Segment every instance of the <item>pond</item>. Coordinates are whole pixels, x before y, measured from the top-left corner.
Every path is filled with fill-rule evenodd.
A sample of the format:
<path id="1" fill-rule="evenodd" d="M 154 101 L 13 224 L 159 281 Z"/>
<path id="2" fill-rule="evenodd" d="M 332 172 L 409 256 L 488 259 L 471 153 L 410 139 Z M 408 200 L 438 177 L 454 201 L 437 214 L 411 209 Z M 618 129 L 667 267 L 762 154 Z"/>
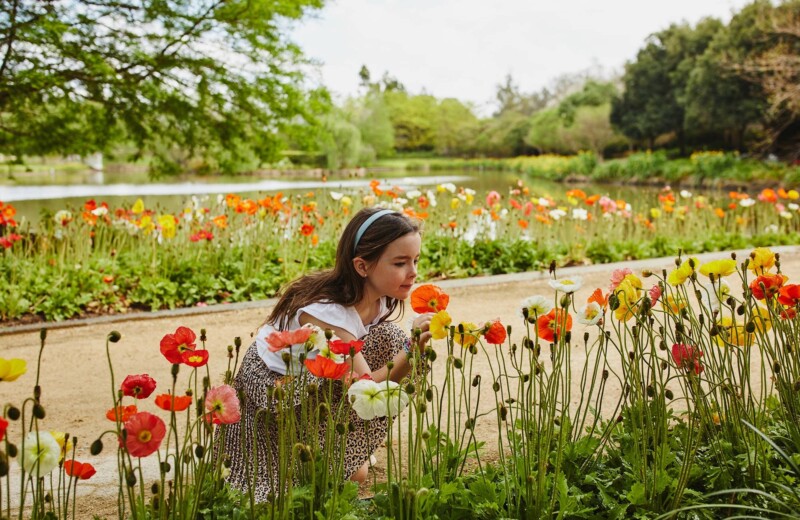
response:
<path id="1" fill-rule="evenodd" d="M 141 175 L 107 174 L 96 172 L 81 172 L 68 178 L 57 178 L 62 184 L 43 184 L 39 178 L 37 184 L 23 184 L 24 180 L 18 178 L 15 184 L 0 185 L 0 201 L 13 203 L 17 211 L 17 220 L 35 223 L 43 210 L 53 212 L 66 208 L 77 208 L 90 199 L 108 203 L 111 208 L 131 205 L 141 197 L 147 206 L 168 212 L 177 212 L 185 207 L 189 198 L 195 196 L 215 198 L 228 193 L 236 193 L 243 197 L 258 199 L 279 192 L 290 193 L 298 191 L 333 191 L 352 192 L 368 187 L 371 180 L 376 179 L 386 186 L 398 186 L 405 189 L 426 189 L 446 182 L 474 189 L 479 194 L 494 190 L 504 195 L 521 179 L 531 191 L 531 195 L 561 197 L 566 190 L 579 187 L 588 193 L 597 193 L 627 200 L 658 191 L 658 188 L 592 184 L 571 185 L 551 182 L 506 172 L 442 171 L 434 175 L 424 172 L 394 171 L 376 171 L 357 176 L 339 176 L 326 179 L 310 176 L 288 175 L 282 178 L 269 178 L 250 176 L 224 177 L 202 177 L 182 176 L 178 179 L 149 182 L 146 177 Z"/>

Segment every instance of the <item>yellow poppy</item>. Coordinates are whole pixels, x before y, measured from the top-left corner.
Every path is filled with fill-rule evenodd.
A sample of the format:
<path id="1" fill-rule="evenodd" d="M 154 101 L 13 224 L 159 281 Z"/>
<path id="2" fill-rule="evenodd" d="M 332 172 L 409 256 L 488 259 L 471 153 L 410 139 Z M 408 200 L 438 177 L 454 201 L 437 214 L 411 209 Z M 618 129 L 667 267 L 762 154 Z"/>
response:
<path id="1" fill-rule="evenodd" d="M 431 318 L 430 327 L 430 331 L 433 339 L 443 339 L 447 337 L 450 324 L 451 324 L 452 320 L 450 316 L 446 311 L 443 310 L 438 312 Z"/>
<path id="2" fill-rule="evenodd" d="M 713 274 L 713 279 L 717 280 L 722 277 L 728 276 L 736 271 L 736 262 L 731 259 L 719 259 L 708 262 L 700 267 L 699 272 L 704 275 L 711 277 Z"/>
<path id="3" fill-rule="evenodd" d="M 8 360 L 0 358 L 0 381 L 7 381 L 9 382 L 14 381 L 19 377 L 26 372 L 27 365 L 25 360 L 16 358 Z"/>

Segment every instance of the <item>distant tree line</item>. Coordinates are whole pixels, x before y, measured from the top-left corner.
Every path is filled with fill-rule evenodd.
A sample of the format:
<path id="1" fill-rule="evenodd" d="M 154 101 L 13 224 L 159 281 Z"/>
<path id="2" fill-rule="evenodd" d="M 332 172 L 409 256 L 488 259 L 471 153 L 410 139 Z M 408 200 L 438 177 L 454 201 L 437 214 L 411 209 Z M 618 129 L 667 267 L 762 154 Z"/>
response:
<path id="1" fill-rule="evenodd" d="M 687 23 L 674 24 L 648 37 L 635 60 L 627 64 L 621 78 L 602 78 L 589 71 L 557 78 L 550 86 L 533 93 L 522 92 L 509 75 L 496 89 L 497 111 L 489 118 L 478 118 L 473 107 L 454 98 L 438 99 L 428 94 L 410 94 L 398 80 L 388 75 L 374 82 L 367 68 L 361 70 L 363 94 L 336 107 L 326 117 L 326 132 L 320 149 L 328 167 L 353 166 L 396 154 L 427 154 L 450 157 L 507 157 L 550 153 L 571 154 L 585 149 L 601 156 L 617 156 L 629 150 L 665 148 L 685 156 L 695 150 L 733 150 L 756 156 L 773 154 L 790 161 L 800 160 L 800 0 L 785 0 L 776 6 L 765 0 L 757 0 L 734 15 L 728 24 L 709 17 L 693 26 Z"/>

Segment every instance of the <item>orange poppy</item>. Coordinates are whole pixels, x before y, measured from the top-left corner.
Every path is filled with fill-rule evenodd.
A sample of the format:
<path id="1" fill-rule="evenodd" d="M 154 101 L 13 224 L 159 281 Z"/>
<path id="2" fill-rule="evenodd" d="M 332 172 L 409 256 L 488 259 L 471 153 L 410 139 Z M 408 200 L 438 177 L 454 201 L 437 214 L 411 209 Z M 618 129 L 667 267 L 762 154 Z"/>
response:
<path id="1" fill-rule="evenodd" d="M 589 197 L 588 197 L 584 200 L 585 204 L 589 205 L 593 205 L 600 199 L 600 195 L 596 194 Z"/>
<path id="2" fill-rule="evenodd" d="M 714 212 L 716 216 L 720 218 L 724 218 L 725 217 L 725 213 L 723 209 L 721 208 L 715 208 Z"/>
<path id="3" fill-rule="evenodd" d="M 519 227 L 523 229 L 527 229 L 529 224 L 527 220 L 521 219 L 517 221 L 519 222 L 518 223 Z"/>
<path id="4" fill-rule="evenodd" d="M 130 405 L 128 406 L 118 406 L 114 408 L 109 409 L 106 413 L 106 418 L 112 421 L 117 421 L 124 422 L 128 420 L 132 415 L 138 412 L 137 405 Z"/>
<path id="5" fill-rule="evenodd" d="M 800 303 L 800 285 L 796 284 L 791 284 L 780 287 L 779 292 L 778 301 L 783 305 L 787 307 L 797 307 Z"/>
<path id="6" fill-rule="evenodd" d="M 557 335 L 562 338 L 562 333 L 570 331 L 572 327 L 572 317 L 563 309 L 554 308 L 548 313 L 537 318 L 537 326 L 539 338 L 551 342 L 555 341 Z"/>
<path id="7" fill-rule="evenodd" d="M 506 327 L 498 320 L 494 320 L 490 325 L 484 334 L 484 337 L 488 344 L 492 344 L 499 345 L 505 343 L 507 338 L 507 334 Z"/>
<path id="8" fill-rule="evenodd" d="M 608 298 L 606 294 L 604 297 L 602 290 L 598 287 L 587 300 L 587 303 L 591 303 L 594 302 L 601 306 L 599 307 L 606 308 Z"/>
<path id="9" fill-rule="evenodd" d="M 574 189 L 572 190 L 568 190 L 565 195 L 569 198 L 574 198 L 583 200 L 587 197 L 586 193 L 582 190 L 578 189 Z"/>
<path id="10" fill-rule="evenodd" d="M 315 229 L 313 225 L 309 224 L 306 223 L 301 226 L 300 230 L 301 234 L 307 237 L 312 235 Z"/>
<path id="11" fill-rule="evenodd" d="M 411 295 L 411 305 L 413 310 L 418 313 L 437 312 L 447 309 L 450 297 L 437 286 L 432 284 L 425 284 L 416 288 Z"/>
<path id="12" fill-rule="evenodd" d="M 211 219 L 214 225 L 221 229 L 225 229 L 227 226 L 227 216 L 225 215 L 220 215 Z"/>
<path id="13" fill-rule="evenodd" d="M 160 409 L 167 411 L 173 411 L 178 412 L 186 410 L 192 403 L 192 397 L 185 395 L 177 396 L 167 393 L 156 396 L 155 403 Z"/>
<path id="14" fill-rule="evenodd" d="M 749 287 L 754 297 L 759 300 L 771 298 L 777 295 L 784 283 L 788 278 L 780 274 L 762 274 L 750 283 Z"/>
<path id="15" fill-rule="evenodd" d="M 331 379 L 340 379 L 351 370 L 351 366 L 347 363 L 339 363 L 318 354 L 312 361 L 307 359 L 303 362 L 310 373 L 317 377 Z"/>
<path id="16" fill-rule="evenodd" d="M 96 472 L 96 469 L 89 463 L 83 463 L 73 460 L 68 460 L 63 463 L 64 470 L 69 477 L 74 477 L 79 480 L 87 480 L 93 476 Z"/>

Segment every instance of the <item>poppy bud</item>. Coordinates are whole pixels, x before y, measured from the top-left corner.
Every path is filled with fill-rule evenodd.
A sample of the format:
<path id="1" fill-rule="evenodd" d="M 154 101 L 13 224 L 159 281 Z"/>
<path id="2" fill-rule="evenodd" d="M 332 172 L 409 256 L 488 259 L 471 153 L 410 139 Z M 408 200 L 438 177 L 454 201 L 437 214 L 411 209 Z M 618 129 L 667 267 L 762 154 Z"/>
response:
<path id="1" fill-rule="evenodd" d="M 565 343 L 569 344 L 571 341 L 571 331 L 567 331 L 564 336 L 564 339 Z"/>
<path id="2" fill-rule="evenodd" d="M 347 428 L 348 432 L 352 433 L 356 431 L 356 425 L 352 422 L 348 422 L 347 424 Z"/>
<path id="3" fill-rule="evenodd" d="M 4 477 L 8 474 L 9 468 L 8 460 L 6 455 L 2 452 L 0 450 L 0 477 Z"/>
<path id="4" fill-rule="evenodd" d="M 198 459 L 202 459 L 204 455 L 205 451 L 205 447 L 202 445 L 197 445 L 194 450 L 195 454 L 195 455 Z"/>
<path id="5" fill-rule="evenodd" d="M 587 343 L 590 337 L 590 336 L 589 332 L 585 332 L 584 335 L 584 342 Z"/>
<path id="6" fill-rule="evenodd" d="M 97 438 L 90 446 L 90 451 L 91 455 L 97 455 L 101 453 L 103 448 L 103 444 L 101 440 L 102 439 Z"/>
<path id="7" fill-rule="evenodd" d="M 229 358 L 232 358 L 232 355 L 234 348 L 232 345 L 228 345 L 226 348 L 228 355 Z"/>
<path id="8" fill-rule="evenodd" d="M 52 496 L 49 492 L 45 494 L 44 499 L 45 503 L 49 503 L 52 502 Z"/>
<path id="9" fill-rule="evenodd" d="M 512 327 L 511 325 L 507 325 L 506 328 L 506 332 L 508 336 L 510 336 L 512 332 Z"/>
<path id="10" fill-rule="evenodd" d="M 703 314 L 700 314 L 698 317 L 698 321 L 700 326 L 703 327 L 705 319 Z"/>
<path id="11" fill-rule="evenodd" d="M 635 358 L 635 353 L 633 351 L 629 351 L 629 358 L 632 362 Z"/>
<path id="12" fill-rule="evenodd" d="M 522 378 L 523 383 L 527 383 L 530 379 L 530 374 L 524 374 L 523 373 Z M 537 365 L 537 370 L 539 367 L 539 365 Z M 538 371 L 537 374 L 538 376 Z"/>
<path id="13" fill-rule="evenodd" d="M 674 396 L 673 392 L 671 390 L 667 389 L 664 394 L 667 399 L 672 400 Z"/>
<path id="14" fill-rule="evenodd" d="M 602 379 L 605 380 L 607 379 L 609 375 L 609 371 L 606 369 L 605 368 L 602 372 Z"/>
<path id="15" fill-rule="evenodd" d="M 180 364 L 176 363 L 171 366 L 171 374 L 173 378 L 173 380 L 176 380 L 178 374 L 180 369 Z"/>
<path id="16" fill-rule="evenodd" d="M 678 257 L 674 259 L 675 266 L 676 265 L 678 268 L 681 264 L 681 260 L 680 257 Z"/>
<path id="17" fill-rule="evenodd" d="M 745 326 L 745 330 L 749 333 L 753 333 L 755 329 L 755 324 L 753 321 L 749 321 Z"/>
<path id="18" fill-rule="evenodd" d="M 430 432 L 427 430 L 426 430 L 422 432 L 421 436 L 423 440 L 428 440 L 430 437 Z"/>
<path id="19" fill-rule="evenodd" d="M 473 378 L 472 385 L 472 387 L 476 387 L 479 386 L 481 379 L 480 373 Z"/>
<path id="20" fill-rule="evenodd" d="M 298 355 L 298 359 L 300 363 L 303 363 L 305 361 L 306 357 L 306 353 L 301 353 Z"/>
<path id="21" fill-rule="evenodd" d="M 425 392 L 425 399 L 429 402 L 431 402 L 432 401 L 434 396 L 433 391 L 431 388 L 427 388 Z"/>
<path id="22" fill-rule="evenodd" d="M 507 419 L 507 412 L 508 414 L 507 408 L 503 405 L 501 405 L 500 408 L 500 417 L 501 421 L 506 421 Z"/>
<path id="23" fill-rule="evenodd" d="M 737 315 L 741 316 L 744 314 L 745 310 L 743 305 L 739 305 L 736 310 Z"/>
<path id="24" fill-rule="evenodd" d="M 621 415 L 619 415 L 616 420 L 617 423 L 619 423 L 623 422 L 623 416 Z"/>
<path id="25" fill-rule="evenodd" d="M 462 362 L 461 358 L 454 358 L 453 365 L 455 369 L 459 370 L 463 368 L 463 360 Z"/>
<path id="26" fill-rule="evenodd" d="M 129 487 L 133 487 L 137 484 L 137 479 L 135 475 L 132 470 L 131 472 L 130 470 L 126 472 L 126 482 Z"/>
<path id="27" fill-rule="evenodd" d="M 317 393 L 318 389 L 318 385 L 312 382 L 307 385 L 307 392 L 309 395 L 313 395 Z"/>
<path id="28" fill-rule="evenodd" d="M 287 367 L 290 365 L 291 361 L 291 355 L 290 353 L 285 351 L 281 354 L 281 358 L 284 363 Z"/>
<path id="29" fill-rule="evenodd" d="M 717 326 L 715 325 L 713 325 L 710 329 L 709 334 L 710 332 L 710 336 L 715 336 L 719 334 L 719 330 Z"/>
<path id="30" fill-rule="evenodd" d="M 109 342 L 114 343 L 120 342 L 121 336 L 120 332 L 116 331 L 111 331 L 108 335 L 107 337 Z"/>
<path id="31" fill-rule="evenodd" d="M 332 339 L 333 335 L 333 331 L 331 329 L 327 329 L 327 327 L 324 332 L 324 333 L 326 340 L 330 341 Z"/>
<path id="32" fill-rule="evenodd" d="M 648 385 L 646 388 L 646 393 L 648 397 L 652 398 L 655 394 L 655 390 L 652 385 Z"/>
<path id="33" fill-rule="evenodd" d="M 495 381 L 492 386 L 494 392 L 498 392 L 500 390 L 500 386 L 499 382 Z"/>
<path id="34" fill-rule="evenodd" d="M 160 490 L 160 483 L 157 481 L 153 483 L 151 487 L 151 492 L 154 494 L 158 494 Z"/>
<path id="35" fill-rule="evenodd" d="M 614 311 L 619 308 L 620 302 L 619 297 L 618 297 L 615 292 L 614 294 L 610 295 L 608 299 L 608 305 L 610 310 Z"/>
<path id="36" fill-rule="evenodd" d="M 523 319 L 528 320 L 529 315 L 529 311 L 528 307 L 523 307 L 522 309 L 522 313 Z"/>
<path id="37" fill-rule="evenodd" d="M 337 423 L 335 427 L 336 432 L 341 435 L 343 435 L 345 432 L 345 428 L 344 424 L 340 423 Z"/>
<path id="38" fill-rule="evenodd" d="M 469 418 L 465 423 L 465 428 L 469 430 L 471 430 L 473 429 L 475 424 L 473 419 L 471 418 Z"/>
<path id="39" fill-rule="evenodd" d="M 663 371 L 667 370 L 668 366 L 668 364 L 667 362 L 662 360 L 660 366 L 661 366 L 661 370 Z"/>
<path id="40" fill-rule="evenodd" d="M 40 404 L 36 402 L 33 406 L 32 410 L 33 416 L 37 419 L 44 419 L 45 415 L 45 411 L 44 407 Z"/>
<path id="41" fill-rule="evenodd" d="M 327 404 L 323 402 L 319 404 L 318 408 L 318 412 L 320 417 L 327 413 L 328 409 L 328 408 Z"/>
<path id="42" fill-rule="evenodd" d="M 405 388 L 405 390 L 408 395 L 412 395 L 414 394 L 416 389 L 414 384 L 412 383 L 408 383 Z"/>
<path id="43" fill-rule="evenodd" d="M 16 407 L 12 405 L 8 407 L 7 412 L 7 417 L 12 420 L 18 420 L 20 416 L 20 410 Z"/>
<path id="44" fill-rule="evenodd" d="M 437 357 L 436 351 L 429 347 L 428 346 L 425 350 L 425 357 L 431 362 L 435 361 Z"/>
<path id="45" fill-rule="evenodd" d="M 47 329 L 45 328 L 41 328 L 40 331 L 40 339 L 42 342 L 45 341 L 45 340 L 47 336 Z"/>
<path id="46" fill-rule="evenodd" d="M 643 270 L 642 271 L 642 276 L 643 278 L 647 278 L 653 275 L 652 271 L 648 270 L 650 269 L 645 269 Z"/>
<path id="47" fill-rule="evenodd" d="M 282 387 L 276 387 L 273 394 L 275 399 L 279 401 L 283 400 L 285 393 Z"/>
<path id="48" fill-rule="evenodd" d="M 556 271 L 556 261 L 554 260 L 552 260 L 549 266 L 549 274 L 554 275 Z"/>
<path id="49" fill-rule="evenodd" d="M 33 391 L 33 395 L 35 400 L 37 401 L 40 399 L 41 395 L 41 386 L 39 385 L 35 385 Z"/>
<path id="50" fill-rule="evenodd" d="M 159 497 L 157 496 L 153 496 L 150 501 L 152 509 L 155 511 L 159 511 L 160 504 Z"/>
<path id="51" fill-rule="evenodd" d="M 418 408 L 420 413 L 424 414 L 426 412 L 427 408 L 427 406 L 425 402 L 421 402 L 423 403 L 419 403 Z"/>
<path id="52" fill-rule="evenodd" d="M 469 348 L 469 352 L 474 355 L 477 354 L 478 350 L 476 345 L 471 345 Z"/>
<path id="53" fill-rule="evenodd" d="M 7 443 L 7 455 L 12 458 L 16 457 L 18 453 L 18 450 L 15 444 L 11 443 Z"/>
<path id="54" fill-rule="evenodd" d="M 201 328 L 200 331 L 200 336 L 199 338 L 201 342 L 203 342 L 207 341 L 207 332 L 205 328 Z M 241 340 L 239 338 L 239 344 L 241 344 Z M 236 341 L 237 337 L 234 341 Z"/>
<path id="55" fill-rule="evenodd" d="M 773 371 L 775 374 L 779 374 L 781 370 L 781 365 L 777 362 L 775 362 L 773 366 Z"/>
<path id="56" fill-rule="evenodd" d="M 389 371 L 391 371 L 394 367 L 394 362 L 390 360 L 390 361 L 387 362 L 386 366 Z"/>

